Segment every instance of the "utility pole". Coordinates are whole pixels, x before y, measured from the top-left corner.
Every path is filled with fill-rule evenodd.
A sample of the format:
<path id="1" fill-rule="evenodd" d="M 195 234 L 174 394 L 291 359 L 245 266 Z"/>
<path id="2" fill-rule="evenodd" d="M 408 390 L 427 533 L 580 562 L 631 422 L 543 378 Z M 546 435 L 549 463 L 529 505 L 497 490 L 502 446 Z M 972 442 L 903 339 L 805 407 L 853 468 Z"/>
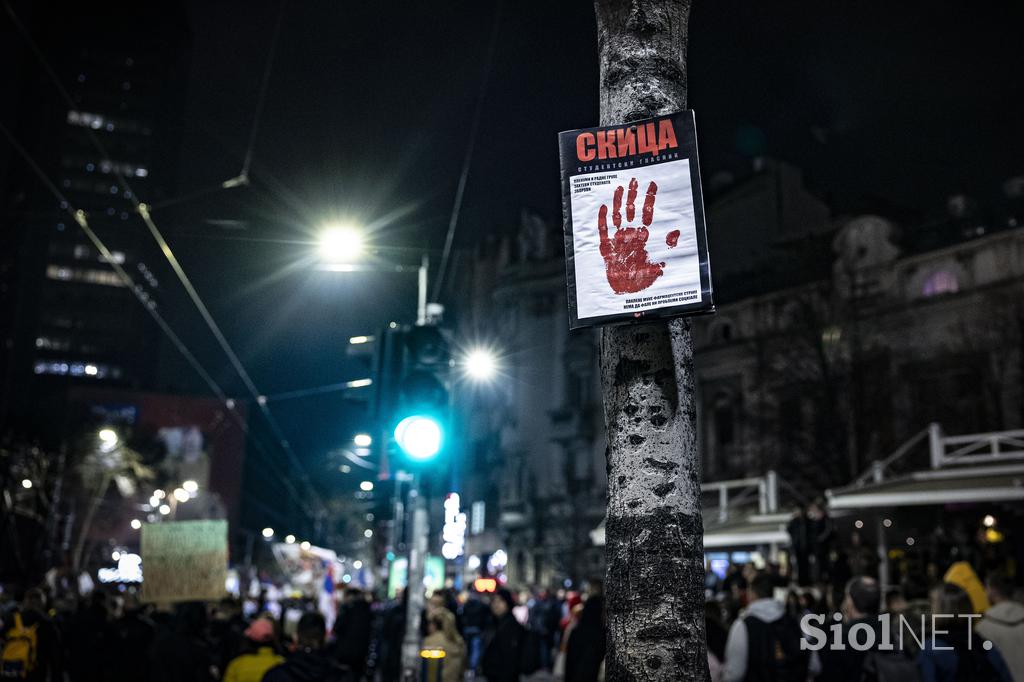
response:
<path id="1" fill-rule="evenodd" d="M 608 445 L 609 492 L 606 524 L 608 649 L 607 674 L 608 682 L 704 680 L 707 676 L 703 584 L 704 572 L 699 463 L 696 434 L 696 406 L 690 323 L 683 317 L 669 321 L 603 328 L 601 340 L 601 370 Z M 687 109 L 686 54 L 690 0 L 595 0 L 600 64 L 600 125 L 609 126 Z"/>

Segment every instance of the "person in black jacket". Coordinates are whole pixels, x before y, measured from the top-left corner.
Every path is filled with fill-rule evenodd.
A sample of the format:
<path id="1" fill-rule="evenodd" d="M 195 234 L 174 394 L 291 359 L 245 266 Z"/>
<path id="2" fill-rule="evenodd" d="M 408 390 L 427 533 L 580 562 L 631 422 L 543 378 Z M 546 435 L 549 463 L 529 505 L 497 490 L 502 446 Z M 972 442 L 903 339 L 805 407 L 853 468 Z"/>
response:
<path id="1" fill-rule="evenodd" d="M 584 603 L 579 622 L 572 630 L 566 645 L 565 682 L 597 682 L 601 664 L 605 657 L 606 649 L 606 627 L 603 596 L 598 595 L 589 597 Z"/>
<path id="2" fill-rule="evenodd" d="M 307 612 L 299 620 L 296 632 L 296 649 L 282 664 L 270 669 L 263 677 L 263 682 L 352 682 L 353 678 L 348 670 L 328 655 L 324 648 L 326 633 L 326 623 L 322 615 L 317 612 Z"/>
<path id="3" fill-rule="evenodd" d="M 362 591 L 356 588 L 350 588 L 346 592 L 333 629 L 334 639 L 334 653 L 339 662 L 347 666 L 352 672 L 355 679 L 359 679 L 365 669 L 370 646 L 372 618 L 370 606 L 364 597 Z"/>
<path id="4" fill-rule="evenodd" d="M 205 605 L 201 602 L 187 602 L 179 605 L 173 621 L 172 628 L 156 635 L 150 654 L 150 682 L 212 682 L 216 677 L 216 668 L 214 654 L 206 639 L 207 618 Z"/>
<path id="5" fill-rule="evenodd" d="M 495 630 L 486 647 L 481 662 L 481 670 L 488 682 L 518 682 L 520 678 L 520 668 L 521 650 L 525 636 L 525 630 L 515 618 L 512 612 L 515 602 L 510 592 L 503 588 L 494 593 L 491 603 L 491 610 L 496 620 Z"/>

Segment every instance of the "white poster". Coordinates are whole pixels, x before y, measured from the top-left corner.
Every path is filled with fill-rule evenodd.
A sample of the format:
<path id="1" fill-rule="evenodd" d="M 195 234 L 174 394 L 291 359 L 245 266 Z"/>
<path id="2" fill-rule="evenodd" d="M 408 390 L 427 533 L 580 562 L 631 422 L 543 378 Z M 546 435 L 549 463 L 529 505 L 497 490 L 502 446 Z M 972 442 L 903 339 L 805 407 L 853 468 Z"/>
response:
<path id="1" fill-rule="evenodd" d="M 607 127 L 562 133 L 563 198 L 566 210 L 566 245 L 569 304 L 573 327 L 626 322 L 646 317 L 664 317 L 712 310 L 711 285 L 691 111 L 672 116 L 618 127 Z"/>

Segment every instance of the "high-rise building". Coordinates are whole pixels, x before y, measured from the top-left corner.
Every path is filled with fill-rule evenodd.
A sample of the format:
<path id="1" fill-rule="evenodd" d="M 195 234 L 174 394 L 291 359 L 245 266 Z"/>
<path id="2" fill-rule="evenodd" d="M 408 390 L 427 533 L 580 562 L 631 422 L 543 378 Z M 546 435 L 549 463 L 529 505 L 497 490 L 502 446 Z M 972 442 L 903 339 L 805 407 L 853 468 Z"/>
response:
<path id="1" fill-rule="evenodd" d="M 51 421 L 61 410 L 68 388 L 82 384 L 148 388 L 154 383 L 159 331 L 138 297 L 151 307 L 159 307 L 160 287 L 154 260 L 160 256 L 134 207 L 132 191 L 149 203 L 169 194 L 174 171 L 189 36 L 182 8 L 117 2 L 98 7 L 71 3 L 16 3 L 13 9 L 30 40 L 10 17 L 3 17 L 16 57 L 7 90 L 15 105 L 3 122 L 66 198 L 66 204 L 54 197 L 23 160 L 9 153 L 0 159 L 3 233 L 0 249 L 0 305 L 7 324 L 3 340 L 3 388 L 0 418 L 3 429 L 31 437 L 59 436 L 61 429 Z M 129 289 L 68 213 L 68 207 L 85 211 L 89 223 L 134 282 L 135 292 Z"/>

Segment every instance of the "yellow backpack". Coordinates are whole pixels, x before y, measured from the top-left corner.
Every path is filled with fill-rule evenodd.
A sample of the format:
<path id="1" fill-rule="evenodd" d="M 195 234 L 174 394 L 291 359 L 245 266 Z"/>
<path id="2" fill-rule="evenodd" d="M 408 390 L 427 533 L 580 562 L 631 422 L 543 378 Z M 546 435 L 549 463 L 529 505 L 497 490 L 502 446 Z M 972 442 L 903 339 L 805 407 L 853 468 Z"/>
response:
<path id="1" fill-rule="evenodd" d="M 27 678 L 36 666 L 38 637 L 37 632 L 37 623 L 30 626 L 24 626 L 21 614 L 16 612 L 14 616 L 14 623 L 7 634 L 0 658 L 0 678 L 5 680 L 12 679 L 18 680 Z"/>

